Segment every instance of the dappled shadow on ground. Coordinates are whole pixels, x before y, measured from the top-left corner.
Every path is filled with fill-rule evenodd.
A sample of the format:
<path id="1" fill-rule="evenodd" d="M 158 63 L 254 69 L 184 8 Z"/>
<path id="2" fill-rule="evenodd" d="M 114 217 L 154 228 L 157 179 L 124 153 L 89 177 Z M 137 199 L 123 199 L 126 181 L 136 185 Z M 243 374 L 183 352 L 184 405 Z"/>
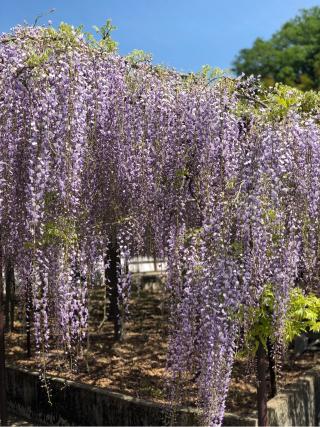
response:
<path id="1" fill-rule="evenodd" d="M 90 332 L 88 342 L 85 350 L 78 358 L 72 370 L 63 356 L 63 349 L 52 351 L 47 361 L 47 373 L 69 379 L 85 383 L 130 395 L 134 397 L 147 399 L 163 403 L 167 401 L 165 389 L 167 380 L 166 365 L 166 355 L 168 343 L 168 298 L 163 287 L 155 289 L 134 291 L 130 305 L 130 315 L 125 326 L 126 333 L 123 342 L 115 342 L 113 338 L 113 324 L 107 320 L 99 330 L 98 327 L 103 317 L 104 293 L 104 288 L 96 288 L 90 292 Z M 243 415 L 250 413 L 255 407 L 255 388 L 254 363 L 240 357 L 234 365 L 233 374 L 226 410 Z M 16 332 L 7 334 L 7 347 L 8 361 L 30 369 L 37 369 L 38 365 L 35 358 L 27 359 L 26 354 L 26 339 L 21 323 L 16 322 Z M 314 358 L 319 357 L 309 354 L 285 364 L 282 385 L 300 376 L 303 371 L 309 369 L 316 363 Z M 187 378 L 183 383 L 182 404 L 189 405 L 195 405 L 196 392 L 194 382 Z"/>
<path id="2" fill-rule="evenodd" d="M 135 291 L 130 305 L 130 313 L 125 324 L 125 339 L 121 342 L 115 342 L 113 338 L 113 324 L 106 320 L 100 330 L 98 327 L 103 317 L 104 288 L 96 288 L 90 294 L 90 333 L 85 350 L 77 359 L 76 370 L 70 372 L 70 368 L 64 359 L 62 350 L 51 352 L 47 361 L 47 372 L 51 374 L 120 392 L 129 394 L 135 397 L 148 398 L 165 401 L 163 391 L 164 387 L 168 329 L 168 309 L 163 289 L 155 291 Z M 34 358 L 28 359 L 26 355 L 26 338 L 20 323 L 16 321 L 16 331 L 7 335 L 7 360 L 22 366 L 37 369 L 37 363 Z"/>

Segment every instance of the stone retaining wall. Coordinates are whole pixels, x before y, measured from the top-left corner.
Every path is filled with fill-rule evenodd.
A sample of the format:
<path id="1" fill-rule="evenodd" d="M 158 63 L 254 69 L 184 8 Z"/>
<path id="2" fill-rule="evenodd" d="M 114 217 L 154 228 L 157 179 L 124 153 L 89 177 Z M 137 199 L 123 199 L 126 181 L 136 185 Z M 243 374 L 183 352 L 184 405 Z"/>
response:
<path id="1" fill-rule="evenodd" d="M 311 371 L 310 371 L 298 379 L 296 382 L 285 387 L 284 391 L 280 393 L 275 397 L 268 401 L 268 410 L 269 422 L 271 426 L 320 426 L 320 367 L 315 368 Z"/>
<path id="2" fill-rule="evenodd" d="M 49 381 L 51 393 L 51 405 L 48 401 L 48 395 L 46 389 L 39 379 L 38 373 L 8 365 L 7 371 L 8 405 L 11 412 L 32 420 L 41 425 L 70 425 L 105 426 L 109 425 L 118 426 L 154 426 L 166 425 L 168 407 L 99 388 L 57 378 L 49 377 Z M 176 418 L 177 425 L 200 425 L 200 412 L 192 408 L 186 408 L 177 411 Z M 229 426 L 235 425 L 244 426 L 257 426 L 256 420 L 252 418 L 240 417 L 226 413 L 224 425 Z"/>
<path id="3" fill-rule="evenodd" d="M 168 407 L 88 385 L 78 383 L 57 378 L 49 377 L 51 396 L 51 403 L 48 402 L 48 392 L 39 379 L 38 373 L 8 365 L 7 370 L 8 403 L 9 410 L 16 414 L 32 420 L 41 425 L 86 425 L 105 426 L 109 425 L 122 426 L 166 425 Z M 319 425 L 320 417 L 320 369 L 316 368 L 299 379 L 296 383 L 289 386 L 284 391 L 268 402 L 269 421 L 271 426 L 312 426 Z M 182 408 L 177 411 L 176 418 L 176 425 L 200 425 L 200 415 L 198 410 L 191 408 Z M 257 414 L 243 418 L 232 414 L 225 414 L 224 426 L 257 426 Z"/>

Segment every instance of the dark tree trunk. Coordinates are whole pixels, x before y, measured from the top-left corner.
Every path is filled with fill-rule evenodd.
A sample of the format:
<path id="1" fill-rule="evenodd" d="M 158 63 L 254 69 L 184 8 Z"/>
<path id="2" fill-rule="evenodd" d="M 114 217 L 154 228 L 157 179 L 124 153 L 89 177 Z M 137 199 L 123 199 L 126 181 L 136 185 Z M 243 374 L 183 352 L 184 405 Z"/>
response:
<path id="1" fill-rule="evenodd" d="M 10 270 L 9 272 L 10 263 L 8 262 L 5 269 L 5 287 L 6 291 L 5 304 L 5 328 L 8 332 L 9 329 L 10 321 L 10 303 L 11 295 L 10 276 Z"/>
<path id="2" fill-rule="evenodd" d="M 27 356 L 31 358 L 31 329 L 32 309 L 32 303 L 31 286 L 29 282 L 27 285 L 27 291 L 26 312 L 26 340 Z"/>
<path id="3" fill-rule="evenodd" d="M 266 374 L 267 368 L 266 353 L 264 347 L 260 341 L 258 348 L 256 356 L 257 366 L 257 402 L 258 418 L 258 422 L 259 426 L 264 427 L 268 425 L 267 408 L 267 389 Z"/>
<path id="4" fill-rule="evenodd" d="M 110 303 L 109 310 L 109 314 L 108 319 L 114 322 L 114 339 L 119 342 L 123 336 L 123 322 L 121 310 L 120 305 L 120 297 L 118 287 L 118 269 L 120 264 L 120 260 L 116 238 L 114 237 L 111 241 L 108 248 L 108 257 L 109 265 L 105 268 L 106 290 Z"/>
<path id="5" fill-rule="evenodd" d="M 7 411 L 6 388 L 6 383 L 5 360 L 5 322 L 4 299 L 4 295 L 3 272 L 3 255 L 1 243 L 1 235 L 0 237 L 0 413 L 1 425 L 3 426 L 7 425 Z"/>
<path id="6" fill-rule="evenodd" d="M 2 427 L 7 425 L 7 412 L 6 391 L 6 385 L 5 362 L 5 315 L 2 309 L 0 312 L 0 418 Z"/>
<path id="7" fill-rule="evenodd" d="M 10 330 L 12 331 L 14 330 L 15 312 L 15 305 L 16 301 L 15 290 L 16 284 L 15 280 L 14 265 L 12 265 L 11 276 L 11 295 L 10 314 Z"/>
<path id="8" fill-rule="evenodd" d="M 6 326 L 6 330 L 13 331 L 14 327 L 14 315 L 15 293 L 15 287 L 14 268 L 10 258 L 6 264 L 5 274 L 6 294 L 5 308 Z"/>
<path id="9" fill-rule="evenodd" d="M 269 338 L 267 341 L 268 357 L 269 369 L 270 379 L 270 383 L 271 389 L 270 398 L 276 397 L 277 391 L 276 375 L 275 368 L 274 349 L 274 347 L 271 342 Z"/>

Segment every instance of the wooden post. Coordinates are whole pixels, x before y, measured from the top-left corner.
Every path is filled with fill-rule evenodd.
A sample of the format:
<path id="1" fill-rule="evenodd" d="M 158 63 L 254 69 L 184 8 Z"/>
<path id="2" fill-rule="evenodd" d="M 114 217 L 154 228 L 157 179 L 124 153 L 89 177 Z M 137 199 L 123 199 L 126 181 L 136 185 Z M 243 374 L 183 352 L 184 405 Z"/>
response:
<path id="1" fill-rule="evenodd" d="M 260 341 L 259 344 L 256 356 L 257 366 L 257 401 L 258 419 L 258 423 L 260 427 L 264 427 L 268 426 L 267 405 L 267 389 L 266 374 L 267 368 L 266 353 L 264 347 Z"/>
<path id="2" fill-rule="evenodd" d="M 1 233 L 0 235 L 0 413 L 1 425 L 3 426 L 7 425 L 7 411 L 6 388 L 6 382 L 5 359 L 5 322 L 4 299 L 4 294 L 3 271 L 3 253 L 1 241 Z"/>

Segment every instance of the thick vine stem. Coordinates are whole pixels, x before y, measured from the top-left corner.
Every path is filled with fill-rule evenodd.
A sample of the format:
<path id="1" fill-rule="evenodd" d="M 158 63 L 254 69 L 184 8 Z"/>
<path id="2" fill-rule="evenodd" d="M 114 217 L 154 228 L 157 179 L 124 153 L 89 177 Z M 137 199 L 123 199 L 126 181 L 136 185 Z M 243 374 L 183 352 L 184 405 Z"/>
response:
<path id="1" fill-rule="evenodd" d="M 5 358 L 5 323 L 4 300 L 4 295 L 3 272 L 3 251 L 1 241 L 1 233 L 0 236 L 0 418 L 2 427 L 7 425 L 7 409 L 6 386 L 6 381 Z"/>
<path id="2" fill-rule="evenodd" d="M 264 427 L 268 426 L 267 399 L 267 383 L 266 376 L 267 368 L 266 353 L 263 345 L 260 341 L 258 347 L 256 356 L 257 370 L 257 400 L 258 420 L 258 424 L 260 427 Z"/>
<path id="3" fill-rule="evenodd" d="M 2 427 L 7 425 L 7 410 L 6 387 L 6 382 L 5 359 L 5 318 L 4 313 L 0 310 L 0 385 L 1 383 L 0 390 L 0 418 Z"/>

